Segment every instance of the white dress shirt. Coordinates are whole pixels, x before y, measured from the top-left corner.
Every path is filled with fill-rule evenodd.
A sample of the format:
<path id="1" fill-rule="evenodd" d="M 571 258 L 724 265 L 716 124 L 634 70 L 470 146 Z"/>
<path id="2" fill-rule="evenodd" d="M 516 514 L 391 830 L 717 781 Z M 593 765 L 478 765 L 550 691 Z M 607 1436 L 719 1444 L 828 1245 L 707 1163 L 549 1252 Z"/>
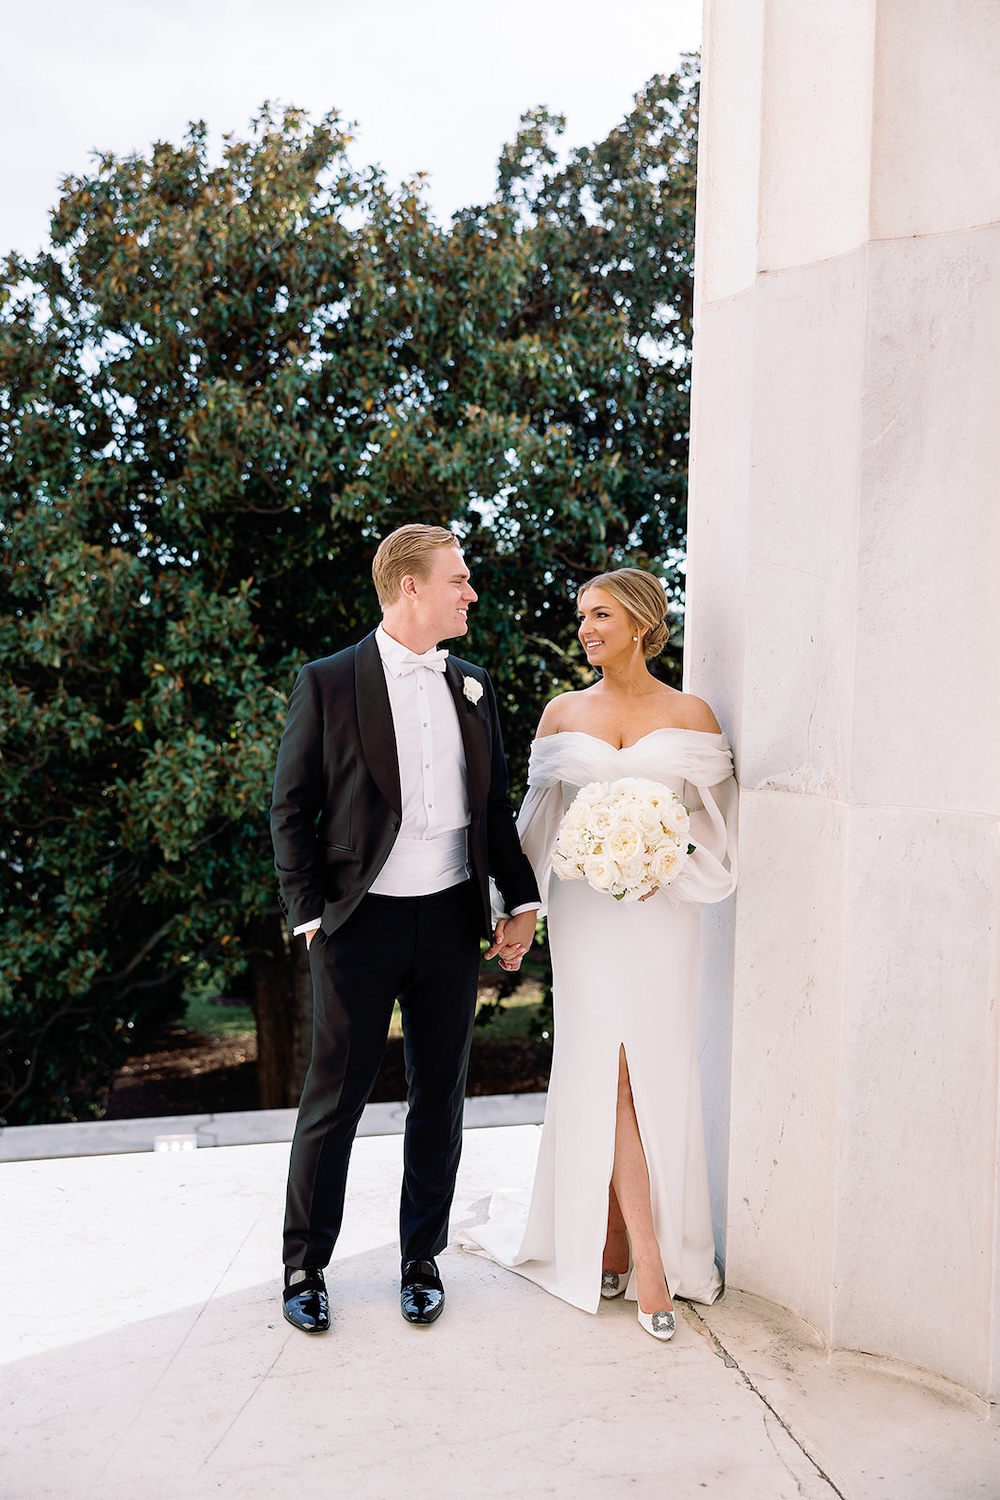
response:
<path id="1" fill-rule="evenodd" d="M 469 806 L 464 748 L 456 707 L 443 672 L 427 666 L 405 669 L 414 655 L 379 626 L 374 633 L 385 673 L 398 755 L 403 820 L 391 853 L 370 889 L 373 894 L 396 896 L 428 895 L 461 883 L 469 877 L 468 848 Z M 430 652 L 443 669 L 444 657 Z"/>
<path id="2" fill-rule="evenodd" d="M 401 828 L 388 858 L 369 890 L 374 894 L 393 896 L 427 895 L 458 885 L 469 877 L 468 830 L 470 819 L 464 747 L 455 705 L 442 670 L 410 666 L 414 655 L 379 626 L 374 634 L 385 674 L 399 763 L 402 810 Z M 295 935 L 312 931 L 321 925 L 319 918 L 294 928 Z M 511 915 L 538 908 L 537 902 L 514 907 Z M 448 653 L 430 652 L 427 656 L 444 660 Z"/>

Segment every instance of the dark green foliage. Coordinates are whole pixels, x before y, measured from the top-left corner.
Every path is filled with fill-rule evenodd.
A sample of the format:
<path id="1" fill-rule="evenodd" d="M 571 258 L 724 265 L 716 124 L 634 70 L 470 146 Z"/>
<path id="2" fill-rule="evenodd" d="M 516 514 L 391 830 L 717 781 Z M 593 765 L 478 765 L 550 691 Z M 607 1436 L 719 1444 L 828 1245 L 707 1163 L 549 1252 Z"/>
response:
<path id="1" fill-rule="evenodd" d="M 501 158 L 498 200 L 436 227 L 415 185 L 392 191 L 377 172 L 353 170 L 340 122 L 263 112 L 247 142 L 230 141 L 219 166 L 209 164 L 204 127 L 143 157 L 101 160 L 87 178 L 69 181 L 53 220 L 51 249 L 30 264 L 11 257 L 0 280 L 0 718 L 2 728 L 0 1106 L 9 1124 L 100 1114 L 108 1085 L 136 1034 L 177 1013 L 185 979 L 206 956 L 224 977 L 243 969 L 262 931 L 277 932 L 266 811 L 285 698 L 299 663 L 347 644 L 377 621 L 369 564 L 379 536 L 410 519 L 452 525 L 463 540 L 481 599 L 464 652 L 490 665 L 505 705 L 509 752 L 518 778 L 540 708 L 556 689 L 588 678 L 574 645 L 573 591 L 592 572 L 627 561 L 659 569 L 683 545 L 697 76 L 689 63 L 672 79 L 653 79 L 627 120 L 600 145 L 556 161 L 557 122 L 537 112 Z"/>

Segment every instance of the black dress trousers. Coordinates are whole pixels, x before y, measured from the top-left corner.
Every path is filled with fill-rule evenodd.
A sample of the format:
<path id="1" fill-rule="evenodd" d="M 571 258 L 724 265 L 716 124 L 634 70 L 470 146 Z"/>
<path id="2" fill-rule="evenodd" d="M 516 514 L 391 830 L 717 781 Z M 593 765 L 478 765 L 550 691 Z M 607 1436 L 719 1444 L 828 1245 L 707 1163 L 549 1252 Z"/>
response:
<path id="1" fill-rule="evenodd" d="M 462 1141 L 462 1112 L 477 993 L 482 915 L 474 883 L 468 882 L 428 896 L 390 897 L 368 894 L 342 927 L 331 936 L 317 930 L 309 948 L 314 1000 L 312 1059 L 304 1085 L 291 1152 L 284 1233 L 284 1264 L 298 1268 L 323 1267 L 329 1262 L 342 1222 L 349 1156 L 360 1117 L 374 1085 L 383 1056 L 394 1000 L 401 1005 L 408 1095 L 400 1217 L 402 1259 L 429 1259 L 444 1249 Z"/>

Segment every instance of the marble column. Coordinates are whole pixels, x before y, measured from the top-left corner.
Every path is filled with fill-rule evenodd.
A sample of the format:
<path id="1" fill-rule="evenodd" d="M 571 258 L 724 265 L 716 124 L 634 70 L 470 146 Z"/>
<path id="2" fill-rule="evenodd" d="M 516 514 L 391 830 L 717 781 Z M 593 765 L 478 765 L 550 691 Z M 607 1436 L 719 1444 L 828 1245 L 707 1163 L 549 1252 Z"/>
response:
<path id="1" fill-rule="evenodd" d="M 741 781 L 741 886 L 736 899 L 706 920 L 706 1103 L 715 1199 L 729 1283 L 782 1304 L 811 1323 L 833 1347 L 886 1356 L 945 1375 L 988 1401 L 1000 1401 L 1000 1008 L 998 1002 L 1000 834 L 1000 3 L 977 0 L 706 0 L 701 136 L 686 657 L 690 688 L 710 700 L 732 737 Z"/>

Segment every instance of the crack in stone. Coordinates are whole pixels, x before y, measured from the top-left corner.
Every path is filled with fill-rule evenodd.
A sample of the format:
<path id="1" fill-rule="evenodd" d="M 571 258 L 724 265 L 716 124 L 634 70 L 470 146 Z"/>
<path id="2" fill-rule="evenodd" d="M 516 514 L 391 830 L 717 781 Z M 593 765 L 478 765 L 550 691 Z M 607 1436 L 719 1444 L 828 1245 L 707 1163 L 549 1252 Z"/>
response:
<path id="1" fill-rule="evenodd" d="M 204 1299 L 197 1313 L 178 1344 L 173 1348 L 149 1389 L 123 1431 L 119 1434 L 87 1492 L 88 1496 L 92 1495 L 116 1457 L 123 1448 L 136 1424 L 145 1412 L 188 1343 L 226 1276 L 268 1211 L 266 1207 L 260 1210 L 210 1292 Z M 202 1469 L 232 1426 L 232 1421 L 201 1464 Z M 257 1385 L 240 1408 L 240 1413 L 258 1389 Z M 279 1355 L 288 1340 L 288 1334 L 279 1350 Z M 279 1356 L 276 1356 L 267 1372 L 271 1369 Z"/>
<path id="2" fill-rule="evenodd" d="M 764 1413 L 763 1422 L 764 1430 L 773 1452 L 778 1461 L 794 1484 L 797 1494 L 809 1500 L 809 1495 L 813 1493 L 811 1483 L 807 1492 L 799 1475 L 793 1472 L 787 1456 L 780 1448 L 773 1430 L 775 1419 L 772 1411 L 768 1408 Z M 787 1428 L 781 1423 L 784 1432 L 789 1436 Z M 804 1454 L 808 1461 L 812 1462 L 808 1454 Z M 803 1451 L 799 1445 L 799 1451 Z"/>
<path id="3" fill-rule="evenodd" d="M 747 1372 L 727 1349 L 693 1304 L 688 1303 L 685 1310 L 689 1314 L 693 1314 L 716 1355 L 721 1359 L 727 1368 L 735 1370 L 745 1385 L 760 1402 L 815 1471 L 822 1481 L 827 1484 L 837 1500 L 848 1500 L 819 1462 L 804 1445 L 780 1413 L 757 1386 Z M 774 1447 L 774 1438 L 768 1433 L 769 1439 Z M 784 1462 L 780 1454 L 775 1446 L 776 1455 Z M 769 1428 L 765 1419 L 765 1431 Z M 795 1479 L 801 1493 L 801 1487 Z"/>
<path id="4" fill-rule="evenodd" d="M 258 1394 L 263 1385 L 274 1369 L 292 1335 L 288 1333 L 276 1352 L 269 1366 L 257 1380 L 253 1387 L 204 1457 L 195 1471 L 195 1477 L 203 1472 L 247 1408 Z"/>

